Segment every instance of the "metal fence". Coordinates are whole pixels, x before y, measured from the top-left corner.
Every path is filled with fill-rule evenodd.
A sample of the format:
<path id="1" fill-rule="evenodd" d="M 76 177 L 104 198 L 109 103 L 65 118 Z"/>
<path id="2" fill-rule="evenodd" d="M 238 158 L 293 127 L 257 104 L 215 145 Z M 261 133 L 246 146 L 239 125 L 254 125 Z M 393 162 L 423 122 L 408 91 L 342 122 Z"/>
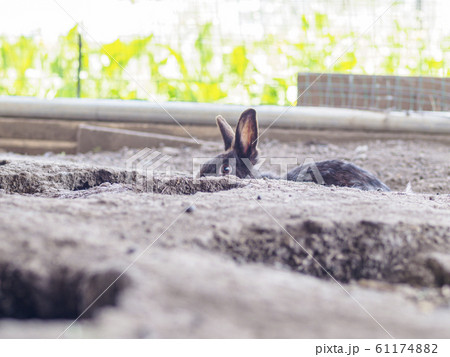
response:
<path id="1" fill-rule="evenodd" d="M 297 106 L 314 106 L 337 107 L 376 110 L 437 111 L 450 111 L 450 78 L 443 78 L 420 76 L 422 77 L 353 75 L 337 74 L 301 73 L 298 77 L 298 92 L 300 96 Z"/>

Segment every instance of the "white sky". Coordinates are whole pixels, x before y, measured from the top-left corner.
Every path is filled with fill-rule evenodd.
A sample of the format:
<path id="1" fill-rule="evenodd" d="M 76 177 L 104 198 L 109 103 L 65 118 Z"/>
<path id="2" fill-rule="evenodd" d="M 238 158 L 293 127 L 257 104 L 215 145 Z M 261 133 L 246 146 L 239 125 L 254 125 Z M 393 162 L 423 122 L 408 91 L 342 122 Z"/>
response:
<path id="1" fill-rule="evenodd" d="M 174 4 L 179 10 L 185 2 L 175 1 L 156 2 L 140 1 L 132 4 L 130 0 L 57 0 L 57 2 L 50 0 L 0 0 L 0 34 L 12 35 L 12 36 L 41 34 L 45 39 L 51 39 L 66 32 L 75 25 L 74 19 L 82 22 L 92 36 L 99 41 L 115 40 L 118 36 L 134 35 L 139 34 L 144 35 L 152 33 L 154 23 L 154 15 L 157 14 L 158 22 L 163 21 L 171 22 Z"/>

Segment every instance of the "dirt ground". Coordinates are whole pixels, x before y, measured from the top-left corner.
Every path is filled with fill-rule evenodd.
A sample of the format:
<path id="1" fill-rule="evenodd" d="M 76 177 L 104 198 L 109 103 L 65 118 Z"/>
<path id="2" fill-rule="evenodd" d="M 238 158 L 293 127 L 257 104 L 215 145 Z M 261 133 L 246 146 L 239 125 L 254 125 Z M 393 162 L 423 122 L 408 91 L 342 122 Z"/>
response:
<path id="1" fill-rule="evenodd" d="M 136 338 L 207 337 L 385 338 L 450 337 L 450 138 L 442 136 L 353 134 L 348 136 L 335 132 L 303 132 L 299 141 L 264 140 L 260 143 L 261 157 L 297 157 L 300 163 L 306 158 L 317 160 L 336 158 L 348 160 L 374 173 L 391 188 L 394 192 L 365 192 L 354 189 L 275 180 L 192 179 L 192 157 L 207 157 L 219 153 L 222 147 L 219 142 L 212 142 L 199 148 L 157 148 L 162 153 L 170 156 L 171 173 L 169 178 L 159 171 L 151 183 L 152 192 L 142 192 L 143 172 L 126 170 L 126 162 L 137 150 L 124 149 L 118 152 L 71 155 L 48 154 L 35 157 L 0 152 L 0 337 L 132 337 Z M 277 171 L 266 159 L 263 170 Z M 409 181 L 414 192 L 404 192 Z"/>
<path id="2" fill-rule="evenodd" d="M 262 135 L 266 137 L 259 145 L 261 160 L 265 159 L 260 171 L 278 173 L 279 165 L 269 163 L 271 158 L 295 158 L 299 164 L 308 158 L 318 161 L 330 159 L 340 159 L 350 161 L 363 168 L 374 173 L 393 190 L 402 192 L 410 181 L 413 191 L 419 193 L 450 193 L 450 136 L 392 133 L 371 133 L 307 130 L 297 131 L 273 130 L 273 135 Z M 157 149 L 162 153 L 171 157 L 169 163 L 173 172 L 192 175 L 192 158 L 213 157 L 222 151 L 222 144 L 219 138 L 198 148 L 187 147 L 183 148 L 162 147 Z M 118 152 L 110 153 L 91 153 L 75 155 L 64 155 L 46 154 L 47 158 L 104 166 L 125 167 L 127 159 L 137 152 L 137 150 L 124 149 Z"/>

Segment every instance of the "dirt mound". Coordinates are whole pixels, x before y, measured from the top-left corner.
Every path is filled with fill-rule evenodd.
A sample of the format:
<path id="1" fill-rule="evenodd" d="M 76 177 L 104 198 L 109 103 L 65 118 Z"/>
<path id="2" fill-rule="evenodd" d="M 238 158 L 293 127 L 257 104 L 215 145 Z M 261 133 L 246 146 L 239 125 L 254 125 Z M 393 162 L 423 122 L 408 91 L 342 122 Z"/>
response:
<path id="1" fill-rule="evenodd" d="M 175 177 L 157 176 L 147 176 L 144 171 L 107 168 L 90 167 L 74 164 L 70 165 L 53 162 L 49 162 L 14 160 L 3 160 L 4 164 L 0 174 L 0 188 L 10 193 L 50 195 L 57 198 L 60 193 L 62 198 L 81 197 L 77 194 L 71 195 L 64 191 L 76 191 L 87 190 L 101 186 L 106 187 L 110 184 L 120 184 L 125 189 L 166 194 L 185 194 L 190 195 L 199 192 L 214 192 L 222 190 L 227 190 L 242 186 L 238 181 L 224 178 L 196 179 L 184 176 Z M 90 195 L 100 190 L 94 190 Z"/>

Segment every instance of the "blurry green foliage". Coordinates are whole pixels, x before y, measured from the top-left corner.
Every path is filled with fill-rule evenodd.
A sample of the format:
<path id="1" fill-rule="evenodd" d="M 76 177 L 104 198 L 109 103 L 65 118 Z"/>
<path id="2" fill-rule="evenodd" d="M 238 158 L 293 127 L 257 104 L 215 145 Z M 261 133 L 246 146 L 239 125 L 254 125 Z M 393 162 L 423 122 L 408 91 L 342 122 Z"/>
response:
<path id="1" fill-rule="evenodd" d="M 182 47 L 182 43 L 176 48 L 165 43 L 157 43 L 153 35 L 125 40 L 120 38 L 101 47 L 83 39 L 81 49 L 82 59 L 80 76 L 82 97 L 93 98 L 143 99 L 155 97 L 160 100 L 254 104 L 292 104 L 287 96 L 288 88 L 295 87 L 298 72 L 325 72 L 450 76 L 446 54 L 450 52 L 450 36 L 441 40 L 441 54 L 430 53 L 424 33 L 420 28 L 403 27 L 398 21 L 394 21 L 394 29 L 383 41 L 383 49 L 372 45 L 370 35 L 358 39 L 358 34 L 352 32 L 335 34 L 327 14 L 315 13 L 310 16 L 302 15 L 300 21 L 300 34 L 296 42 L 281 41 L 273 36 L 268 36 L 262 41 L 240 44 L 222 38 L 219 43 L 214 42 L 213 23 L 207 23 L 200 26 L 193 48 Z M 20 37 L 12 41 L 0 35 L 0 94 L 48 97 L 76 97 L 79 66 L 79 28 L 75 26 L 53 46 L 49 47 L 34 38 Z M 404 48 L 407 43 L 413 43 L 417 56 L 405 56 Z M 376 59 L 369 57 L 364 51 L 368 44 L 377 54 Z M 365 46 L 352 46 L 355 41 L 365 42 Z"/>
<path id="2" fill-rule="evenodd" d="M 60 79 L 66 79 L 58 82 L 61 83 L 56 90 L 55 96 L 60 97 L 75 97 L 77 93 L 76 89 L 77 85 L 77 73 L 79 52 L 78 41 L 78 26 L 73 27 L 67 35 L 60 38 L 59 40 L 57 54 L 53 61 L 50 62 L 50 75 L 57 75 Z M 85 57 L 83 65 L 87 67 L 89 58 Z"/>
<path id="3" fill-rule="evenodd" d="M 1 55 L 0 66 L 1 64 L 0 71 L 2 78 L 7 78 L 8 80 L 6 84 L 2 84 L 2 90 L 3 94 L 16 95 L 34 95 L 35 93 L 33 89 L 29 87 L 27 79 L 27 71 L 31 68 L 39 66 L 39 45 L 32 39 L 21 36 L 15 43 L 8 43 L 5 39 L 0 38 L 1 47 L 0 48 Z"/>

